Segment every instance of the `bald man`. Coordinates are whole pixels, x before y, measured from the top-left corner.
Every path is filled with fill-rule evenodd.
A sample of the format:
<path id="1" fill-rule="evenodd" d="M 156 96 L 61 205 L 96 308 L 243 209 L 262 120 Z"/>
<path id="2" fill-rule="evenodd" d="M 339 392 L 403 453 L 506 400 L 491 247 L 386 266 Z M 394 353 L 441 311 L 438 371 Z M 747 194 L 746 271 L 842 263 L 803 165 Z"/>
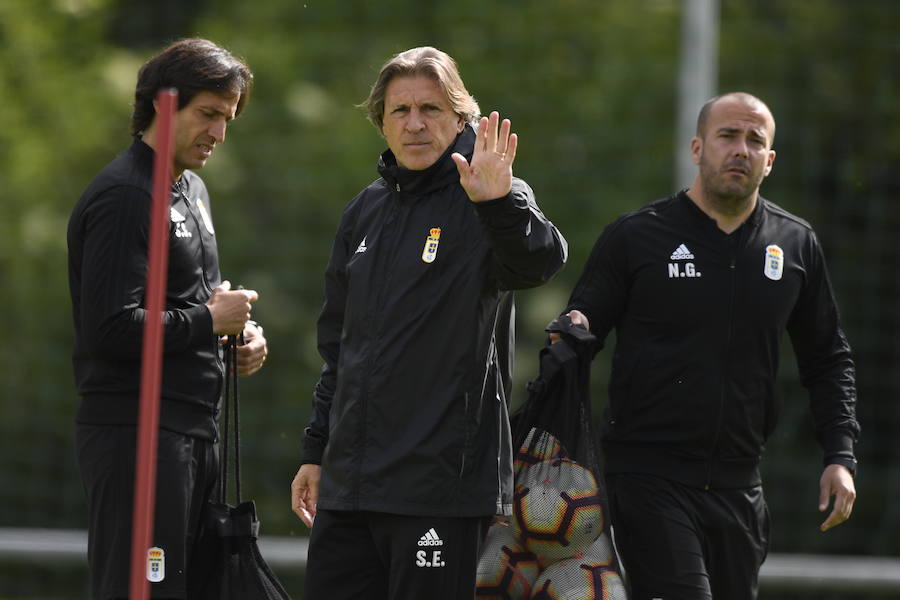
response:
<path id="1" fill-rule="evenodd" d="M 823 532 L 849 518 L 854 501 L 855 445 L 860 430 L 855 415 L 855 372 L 818 239 L 809 224 L 760 196 L 760 185 L 773 169 L 775 121 L 768 107 L 755 96 L 737 91 L 713 98 L 703 106 L 690 150 L 698 171 L 691 187 L 618 218 L 600 235 L 564 312 L 603 341 L 613 328 L 617 334 L 602 430 L 611 520 L 634 600 L 756 599 L 759 569 L 768 551 L 769 518 L 758 467 L 765 442 L 775 426 L 780 406 L 775 391 L 780 339 L 786 329 L 793 343 L 803 384 L 808 389 L 817 438 L 822 448 L 824 469 L 820 482 L 819 511 L 831 511 L 820 527 Z"/>

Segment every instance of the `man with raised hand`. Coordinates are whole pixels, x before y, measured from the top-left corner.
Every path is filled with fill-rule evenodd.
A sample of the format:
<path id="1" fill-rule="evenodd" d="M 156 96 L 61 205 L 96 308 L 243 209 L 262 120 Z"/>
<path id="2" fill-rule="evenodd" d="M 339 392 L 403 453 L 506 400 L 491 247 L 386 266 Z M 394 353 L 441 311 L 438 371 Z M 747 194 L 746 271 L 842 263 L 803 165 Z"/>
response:
<path id="1" fill-rule="evenodd" d="M 479 545 L 492 515 L 511 513 L 513 476 L 508 414 L 513 344 L 513 290 L 543 285 L 564 265 L 567 247 L 563 237 L 538 209 L 531 188 L 511 173 L 519 140 L 496 111 L 479 119 L 479 107 L 464 86 L 452 57 L 424 46 L 400 53 L 385 63 L 363 107 L 389 146 L 378 161 L 379 178 L 352 200 L 343 213 L 325 276 L 325 304 L 318 323 L 319 350 L 325 364 L 313 397 L 313 413 L 305 435 L 302 464 L 292 484 L 292 508 L 311 529 L 305 598 L 353 599 L 368 598 L 453 600 L 474 597 Z"/>

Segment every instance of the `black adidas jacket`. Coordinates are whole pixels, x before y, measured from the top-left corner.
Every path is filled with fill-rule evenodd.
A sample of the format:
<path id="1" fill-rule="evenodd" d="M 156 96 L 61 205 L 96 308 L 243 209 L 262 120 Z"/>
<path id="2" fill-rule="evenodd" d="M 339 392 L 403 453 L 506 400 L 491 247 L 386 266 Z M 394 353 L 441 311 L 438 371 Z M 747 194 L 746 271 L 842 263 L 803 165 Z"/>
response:
<path id="1" fill-rule="evenodd" d="M 421 172 L 400 168 L 390 150 L 383 154 L 377 167 L 382 176 L 352 200 L 343 213 L 326 273 L 325 304 L 318 323 L 319 352 L 326 363 L 314 393 L 312 418 L 305 437 L 303 463 L 322 463 L 318 508 L 345 510 L 364 510 L 423 516 L 477 516 L 511 512 L 512 458 L 507 406 L 512 364 L 514 311 L 511 290 L 544 284 L 563 266 L 568 249 L 564 239 L 537 207 L 531 188 L 516 178 L 509 196 L 480 204 L 472 203 L 462 189 L 451 152 L 459 152 L 471 159 L 476 134 L 468 125 L 448 150 L 433 166 Z"/>
<path id="2" fill-rule="evenodd" d="M 143 335 L 149 223 L 152 188 L 153 149 L 138 139 L 99 173 L 84 192 L 73 211 L 68 225 L 69 279 L 75 332 L 74 369 L 78 393 L 82 398 L 76 421 L 87 424 L 135 424 L 140 386 L 140 360 Z M 216 436 L 215 414 L 223 377 L 220 345 L 212 330 L 212 318 L 205 304 L 220 279 L 216 242 L 210 214 L 208 193 L 200 177 L 186 170 L 173 187 L 170 216 L 168 276 L 164 318 L 164 348 L 160 424 L 163 428 L 211 440 Z"/>
<path id="3" fill-rule="evenodd" d="M 825 464 L 840 463 L 855 470 L 854 444 L 858 434 L 854 365 L 841 326 L 822 251 L 809 224 L 760 197 L 755 211 L 739 229 L 728 236 L 682 192 L 621 217 L 606 228 L 596 244 L 566 309 L 578 309 L 588 317 L 593 332 L 602 341 L 614 327 L 616 336 L 603 434 L 607 473 L 644 472 L 671 478 L 696 487 L 744 487 L 760 483 L 758 465 L 766 440 L 776 424 L 779 408 L 774 387 L 782 335 L 787 330 L 793 343 L 803 384 L 808 388 L 816 433 L 824 452 Z"/>

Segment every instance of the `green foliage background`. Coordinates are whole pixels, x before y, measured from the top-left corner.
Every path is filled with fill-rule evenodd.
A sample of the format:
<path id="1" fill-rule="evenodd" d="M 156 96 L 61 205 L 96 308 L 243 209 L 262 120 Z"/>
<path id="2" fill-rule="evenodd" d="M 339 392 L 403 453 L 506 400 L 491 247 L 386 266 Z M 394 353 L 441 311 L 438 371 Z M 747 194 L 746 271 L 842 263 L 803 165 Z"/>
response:
<path id="1" fill-rule="evenodd" d="M 254 312 L 265 325 L 272 353 L 264 371 L 243 381 L 245 489 L 258 502 L 266 535 L 306 535 L 305 528 L 290 514 L 288 486 L 298 465 L 299 445 L 319 367 L 314 325 L 322 300 L 322 274 L 343 204 L 377 175 L 373 164 L 384 143 L 358 108 L 384 59 L 411 46 L 434 45 L 452 54 L 483 111 L 501 110 L 521 137 L 515 172 L 530 182 L 543 209 L 570 241 L 570 266 L 547 287 L 519 294 L 518 401 L 524 397 L 524 382 L 534 375 L 543 327 L 562 307 L 597 235 L 614 216 L 671 192 L 681 9 L 679 0 L 575 0 L 417 1 L 227 0 L 0 0 L 0 314 L 7 318 L 5 342 L 0 345 L 0 504 L 0 526 L 83 528 L 86 511 L 72 453 L 72 419 L 77 404 L 70 367 L 71 319 L 67 287 L 65 229 L 70 209 L 94 174 L 129 143 L 128 126 L 136 70 L 147 57 L 172 39 L 194 35 L 211 38 L 246 58 L 257 76 L 254 95 L 244 114 L 229 127 L 228 140 L 202 172 L 213 199 L 224 275 L 262 294 Z M 764 469 L 774 521 L 773 552 L 900 554 L 900 475 L 897 336 L 900 127 L 895 108 L 900 104 L 900 5 L 891 0 L 722 0 L 719 91 L 743 89 L 768 100 L 778 122 L 776 170 L 763 187 L 764 195 L 813 223 L 824 243 L 847 331 L 858 361 L 861 422 L 859 501 L 852 521 L 825 535 L 818 533 L 817 495 L 821 455 L 811 435 L 806 399 L 787 348 L 782 377 L 783 421 L 770 442 Z M 598 409 L 603 404 L 608 352 L 596 360 L 594 377 Z"/>

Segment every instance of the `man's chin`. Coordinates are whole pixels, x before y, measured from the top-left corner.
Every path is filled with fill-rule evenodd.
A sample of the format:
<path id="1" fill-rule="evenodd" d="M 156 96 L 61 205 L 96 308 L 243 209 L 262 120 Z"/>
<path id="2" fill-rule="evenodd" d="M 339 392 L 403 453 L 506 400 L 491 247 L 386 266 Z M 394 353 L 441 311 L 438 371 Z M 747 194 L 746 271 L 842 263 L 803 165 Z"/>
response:
<path id="1" fill-rule="evenodd" d="M 730 206 L 736 210 L 740 210 L 743 205 L 748 202 L 752 195 L 752 190 L 748 190 L 741 188 L 740 190 L 730 189 L 720 189 L 716 191 L 715 196 L 722 207 Z"/>
<path id="2" fill-rule="evenodd" d="M 193 160 L 180 164 L 179 166 L 181 170 L 197 170 L 202 169 L 205 165 L 208 159 L 196 159 L 198 160 Z"/>
<path id="3" fill-rule="evenodd" d="M 398 158 L 398 164 L 405 169 L 415 171 L 419 171 L 427 169 L 433 165 L 440 156 L 434 156 L 430 153 L 409 153 L 413 155 L 407 155 L 401 158 L 403 159 Z"/>

